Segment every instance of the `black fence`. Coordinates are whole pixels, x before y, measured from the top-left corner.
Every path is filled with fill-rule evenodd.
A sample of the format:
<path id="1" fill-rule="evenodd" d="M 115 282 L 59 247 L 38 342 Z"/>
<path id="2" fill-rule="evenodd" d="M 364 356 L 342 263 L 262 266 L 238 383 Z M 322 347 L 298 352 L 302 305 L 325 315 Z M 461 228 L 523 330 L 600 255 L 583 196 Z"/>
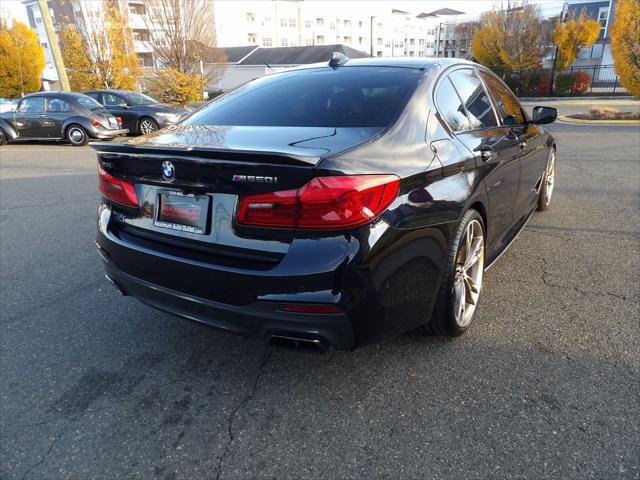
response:
<path id="1" fill-rule="evenodd" d="M 504 80 L 518 96 L 527 97 L 568 96 L 616 96 L 631 95 L 620 83 L 619 78 L 612 65 L 593 65 L 591 66 L 573 67 L 561 70 L 545 69 L 515 72 L 506 75 Z"/>

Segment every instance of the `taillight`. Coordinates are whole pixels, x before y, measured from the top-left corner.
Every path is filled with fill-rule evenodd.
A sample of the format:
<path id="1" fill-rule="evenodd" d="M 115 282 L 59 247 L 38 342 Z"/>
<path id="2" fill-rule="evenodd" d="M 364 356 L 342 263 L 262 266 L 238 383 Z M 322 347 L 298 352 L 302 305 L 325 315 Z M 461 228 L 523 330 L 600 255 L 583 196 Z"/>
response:
<path id="1" fill-rule="evenodd" d="M 92 120 L 91 122 L 92 126 L 96 127 L 100 127 L 101 126 L 100 122 L 96 120 Z"/>
<path id="2" fill-rule="evenodd" d="M 122 117 L 116 117 L 116 120 L 119 127 L 121 127 L 123 122 L 123 121 Z"/>
<path id="3" fill-rule="evenodd" d="M 399 189 L 399 178 L 393 175 L 363 175 L 353 176 L 316 177 L 298 190 L 290 190 L 263 194 L 249 195 L 242 198 L 238 212 L 237 221 L 238 225 L 284 228 L 295 228 L 312 230 L 319 229 L 329 229 L 352 228 L 368 223 L 383 212 L 397 196 Z"/>
<path id="4" fill-rule="evenodd" d="M 98 164 L 99 185 L 99 189 L 106 198 L 112 201 L 122 204 L 134 207 L 138 207 L 138 201 L 134 184 L 117 178 L 104 171 Z"/>

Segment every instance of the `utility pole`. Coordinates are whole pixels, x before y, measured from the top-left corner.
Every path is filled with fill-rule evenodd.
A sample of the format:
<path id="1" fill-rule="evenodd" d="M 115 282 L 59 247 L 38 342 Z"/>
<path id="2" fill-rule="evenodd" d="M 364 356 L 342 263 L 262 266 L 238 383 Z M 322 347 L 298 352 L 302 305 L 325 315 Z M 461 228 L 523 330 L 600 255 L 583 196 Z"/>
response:
<path id="1" fill-rule="evenodd" d="M 376 16 L 370 16 L 370 56 L 373 57 L 373 21 L 375 17 Z"/>
<path id="2" fill-rule="evenodd" d="M 47 2 L 47 0 L 38 0 L 39 7 L 49 43 L 54 60 L 60 84 L 63 91 L 71 91 L 64 64 L 58 42 L 57 36 L 54 29 Z"/>

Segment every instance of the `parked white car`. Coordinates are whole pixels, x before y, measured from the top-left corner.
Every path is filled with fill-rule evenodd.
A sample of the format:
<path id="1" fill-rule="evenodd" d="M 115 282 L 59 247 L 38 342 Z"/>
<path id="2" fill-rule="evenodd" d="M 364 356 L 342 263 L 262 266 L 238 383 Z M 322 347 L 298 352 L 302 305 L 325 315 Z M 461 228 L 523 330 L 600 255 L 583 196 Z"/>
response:
<path id="1" fill-rule="evenodd" d="M 2 98 L 0 98 L 0 113 L 8 112 L 10 111 L 14 111 L 16 108 L 17 102 L 15 102 Z"/>

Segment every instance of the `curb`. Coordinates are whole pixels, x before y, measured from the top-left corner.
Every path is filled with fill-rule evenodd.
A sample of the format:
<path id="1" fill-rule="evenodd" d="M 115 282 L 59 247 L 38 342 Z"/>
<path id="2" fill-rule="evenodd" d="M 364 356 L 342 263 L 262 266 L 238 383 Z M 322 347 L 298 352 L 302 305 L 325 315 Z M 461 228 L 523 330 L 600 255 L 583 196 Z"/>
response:
<path id="1" fill-rule="evenodd" d="M 557 119 L 563 122 L 568 123 L 582 124 L 605 125 L 640 125 L 640 120 L 592 120 L 578 119 L 572 118 L 565 116 L 558 116 Z"/>
<path id="2" fill-rule="evenodd" d="M 517 97 L 522 102 L 532 103 L 535 102 L 552 102 L 556 104 L 573 105 L 607 104 L 627 104 L 631 105 L 640 103 L 640 100 L 632 96 L 613 96 L 609 97 Z"/>
<path id="3" fill-rule="evenodd" d="M 520 100 L 524 103 L 528 103 L 530 104 L 539 102 L 542 103 L 548 103 L 555 106 L 579 106 L 602 105 L 627 106 L 640 106 L 640 101 L 628 100 L 589 100 L 563 101 L 544 100 L 540 99 L 536 100 Z"/>

